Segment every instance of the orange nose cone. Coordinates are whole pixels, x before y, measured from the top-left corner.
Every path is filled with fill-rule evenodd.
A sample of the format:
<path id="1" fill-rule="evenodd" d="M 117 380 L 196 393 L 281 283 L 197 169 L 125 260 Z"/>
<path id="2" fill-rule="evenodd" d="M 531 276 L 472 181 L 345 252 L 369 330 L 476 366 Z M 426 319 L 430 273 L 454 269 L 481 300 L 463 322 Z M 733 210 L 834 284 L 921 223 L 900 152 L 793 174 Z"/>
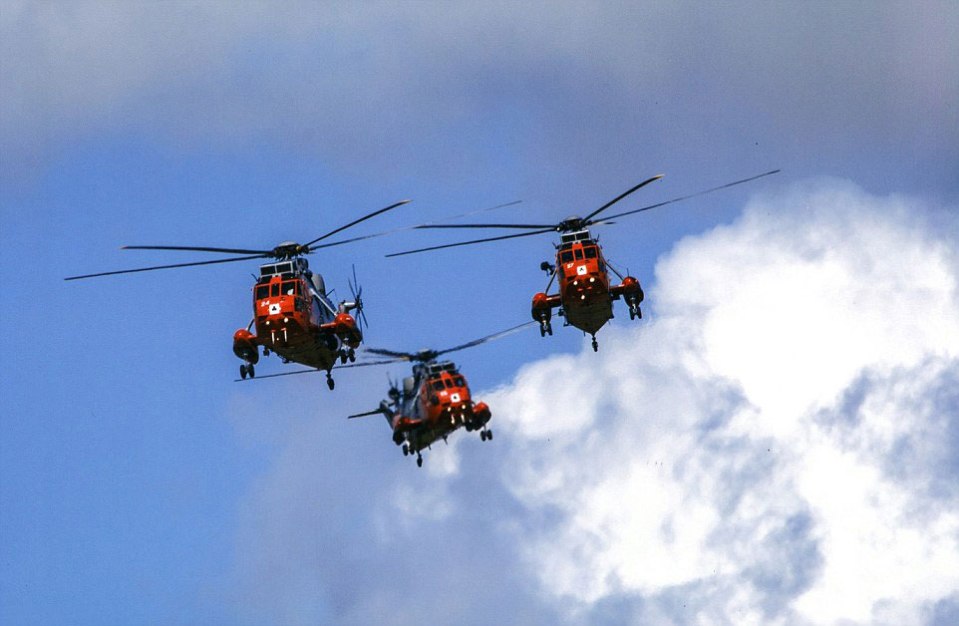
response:
<path id="1" fill-rule="evenodd" d="M 348 345 L 353 348 L 358 347 L 362 340 L 362 336 L 360 332 L 357 328 L 355 319 L 350 315 L 346 313 L 338 313 L 333 322 L 335 333 Z"/>
<path id="2" fill-rule="evenodd" d="M 473 408 L 474 420 L 475 420 L 482 424 L 488 422 L 491 417 L 491 413 L 488 405 L 484 402 L 477 402 Z"/>
<path id="3" fill-rule="evenodd" d="M 238 357 L 252 363 L 258 362 L 258 353 L 254 335 L 244 328 L 236 331 L 234 335 L 233 348 L 234 354 Z"/>
<path id="4" fill-rule="evenodd" d="M 252 342 L 254 336 L 251 332 L 246 329 L 238 329 L 234 334 L 234 342 Z"/>

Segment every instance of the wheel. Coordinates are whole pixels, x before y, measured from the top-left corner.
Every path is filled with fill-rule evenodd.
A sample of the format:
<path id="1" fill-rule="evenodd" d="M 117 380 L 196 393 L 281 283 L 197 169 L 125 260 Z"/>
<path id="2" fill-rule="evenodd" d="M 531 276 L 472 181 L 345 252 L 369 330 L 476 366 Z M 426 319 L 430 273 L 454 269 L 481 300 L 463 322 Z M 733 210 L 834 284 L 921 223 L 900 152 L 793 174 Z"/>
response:
<path id="1" fill-rule="evenodd" d="M 247 367 L 247 372 L 250 378 L 254 378 L 255 376 L 255 372 L 254 365 L 250 363 Z"/>
<path id="2" fill-rule="evenodd" d="M 493 432 L 490 428 L 490 430 L 487 430 L 487 440 L 492 440 L 493 438 Z"/>
<path id="3" fill-rule="evenodd" d="M 546 333 L 545 327 L 541 325 L 540 329 L 541 337 L 545 337 Z"/>
<path id="4" fill-rule="evenodd" d="M 417 466 L 422 468 L 423 460 L 421 456 L 418 456 L 416 460 Z"/>
<path id="5" fill-rule="evenodd" d="M 592 349 L 593 347 L 594 352 L 598 352 L 598 343 L 594 337 L 592 344 Z"/>
<path id="6" fill-rule="evenodd" d="M 407 444 L 403 444 L 402 449 L 403 454 L 404 456 L 408 456 L 409 452 L 409 448 Z"/>
<path id="7" fill-rule="evenodd" d="M 348 354 L 348 360 L 352 363 L 356 361 L 356 356 L 354 350 L 351 349 Z"/>
<path id="8" fill-rule="evenodd" d="M 332 390 L 335 388 L 335 381 L 331 377 L 327 379 L 327 384 L 329 389 Z"/>
<path id="9" fill-rule="evenodd" d="M 245 364 L 241 364 L 239 369 L 241 378 L 245 380 L 247 377 L 247 369 Z"/>

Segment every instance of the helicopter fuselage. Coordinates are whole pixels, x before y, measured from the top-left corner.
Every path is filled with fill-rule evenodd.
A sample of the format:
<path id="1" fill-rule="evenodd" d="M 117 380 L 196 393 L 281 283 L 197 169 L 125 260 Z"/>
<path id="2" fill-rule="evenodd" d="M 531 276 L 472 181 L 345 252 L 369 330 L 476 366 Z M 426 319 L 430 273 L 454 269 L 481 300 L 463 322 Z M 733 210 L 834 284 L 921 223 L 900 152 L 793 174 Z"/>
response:
<path id="1" fill-rule="evenodd" d="M 355 320 L 346 310 L 351 303 L 343 303 L 338 307 L 325 295 L 325 287 L 321 276 L 310 271 L 305 259 L 298 258 L 261 266 L 261 275 L 253 289 L 254 327 L 255 334 L 248 329 L 237 330 L 234 335 L 234 353 L 246 362 L 248 368 L 259 361 L 259 347 L 265 355 L 275 353 L 286 362 L 294 362 L 329 372 L 338 359 L 345 361 L 361 343 L 362 337 Z M 240 368 L 243 376 L 252 369 Z"/>
<path id="2" fill-rule="evenodd" d="M 486 425 L 492 417 L 489 408 L 484 402 L 475 402 L 472 398 L 467 381 L 452 362 L 431 363 L 415 364 L 412 376 L 404 380 L 404 388 L 391 394 L 394 399 L 387 418 L 393 431 L 393 440 L 397 445 L 404 444 L 404 454 L 416 454 L 440 439 L 444 439 L 461 427 L 468 431 L 479 430 L 486 432 Z"/>
<path id="3" fill-rule="evenodd" d="M 622 296 L 629 305 L 631 318 L 641 315 L 638 304 L 643 300 L 642 290 L 636 277 L 626 276 L 619 285 L 611 285 L 608 269 L 601 247 L 586 229 L 580 231 L 563 234 L 561 243 L 557 248 L 555 265 L 543 264 L 558 282 L 559 293 L 552 295 L 542 292 L 536 294 L 533 298 L 531 310 L 532 318 L 541 323 L 541 334 L 552 334 L 550 320 L 553 308 L 561 307 L 559 314 L 565 317 L 566 323 L 594 336 L 613 316 L 612 302 Z"/>

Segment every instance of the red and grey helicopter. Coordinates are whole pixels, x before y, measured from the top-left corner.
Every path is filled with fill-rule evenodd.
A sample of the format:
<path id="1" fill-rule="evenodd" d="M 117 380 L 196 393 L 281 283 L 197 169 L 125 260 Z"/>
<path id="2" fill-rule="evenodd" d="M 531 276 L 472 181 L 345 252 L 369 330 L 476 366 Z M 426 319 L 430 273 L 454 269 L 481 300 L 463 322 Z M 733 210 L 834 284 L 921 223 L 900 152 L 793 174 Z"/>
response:
<path id="1" fill-rule="evenodd" d="M 774 170 L 691 194 L 635 209 L 600 218 L 601 213 L 639 189 L 659 179 L 662 175 L 654 176 L 640 183 L 583 217 L 571 216 L 555 224 L 424 224 L 416 228 L 494 228 L 523 230 L 527 232 L 440 245 L 385 255 L 392 257 L 466 245 L 510 239 L 554 232 L 560 233 L 560 243 L 556 246 L 555 265 L 545 261 L 539 266 L 550 277 L 546 290 L 533 296 L 531 310 L 532 319 L 539 323 L 541 336 L 552 335 L 551 317 L 553 308 L 558 308 L 557 315 L 565 317 L 565 325 L 571 325 L 591 335 L 593 351 L 599 350 L 595 333 L 613 317 L 612 302 L 621 298 L 627 303 L 631 320 L 643 317 L 640 305 L 645 296 L 637 278 L 620 273 L 606 260 L 597 239 L 589 231 L 589 226 L 611 224 L 610 220 L 635 214 L 744 183 L 776 173 L 781 170 Z M 547 293 L 558 276 L 559 292 L 551 295 Z M 619 284 L 612 284 L 608 270 L 621 280 Z"/>
<path id="2" fill-rule="evenodd" d="M 405 352 L 366 347 L 365 352 L 391 358 L 387 360 L 365 363 L 356 363 L 355 366 L 403 362 L 414 362 L 411 376 L 404 378 L 400 387 L 391 382 L 387 398 L 374 410 L 348 416 L 354 418 L 379 414 L 384 415 L 392 430 L 392 439 L 397 446 L 401 445 L 404 456 L 415 455 L 418 466 L 422 466 L 422 450 L 428 448 L 439 439 L 445 440 L 453 432 L 461 427 L 468 431 L 479 431 L 481 440 L 493 440 L 493 431 L 487 426 L 492 414 L 486 403 L 474 400 L 466 380 L 452 360 L 437 361 L 439 356 L 479 345 L 515 332 L 533 323 L 527 322 L 512 328 L 450 348 L 441 350 L 425 349 L 415 352 Z"/>
<path id="3" fill-rule="evenodd" d="M 320 249 L 340 245 L 367 238 L 366 236 L 320 244 L 324 240 L 364 221 L 410 202 L 405 200 L 373 212 L 303 244 L 286 241 L 269 250 L 209 247 L 153 245 L 147 246 L 124 246 L 123 249 L 189 251 L 244 255 L 226 258 L 113 271 L 69 277 L 64 280 L 74 280 L 113 275 L 269 258 L 271 262 L 260 266 L 259 276 L 253 288 L 253 306 L 254 316 L 249 325 L 236 331 L 233 337 L 233 352 L 244 362 L 240 367 L 241 378 L 254 377 L 261 347 L 264 357 L 275 352 L 285 363 L 296 362 L 326 372 L 328 388 L 335 388 L 331 372 L 336 362 L 355 361 L 355 349 L 361 344 L 363 337 L 351 310 L 365 323 L 361 290 L 355 283 L 355 268 L 350 287 L 352 298 L 335 304 L 328 295 L 323 277 L 310 269 L 306 256 Z"/>

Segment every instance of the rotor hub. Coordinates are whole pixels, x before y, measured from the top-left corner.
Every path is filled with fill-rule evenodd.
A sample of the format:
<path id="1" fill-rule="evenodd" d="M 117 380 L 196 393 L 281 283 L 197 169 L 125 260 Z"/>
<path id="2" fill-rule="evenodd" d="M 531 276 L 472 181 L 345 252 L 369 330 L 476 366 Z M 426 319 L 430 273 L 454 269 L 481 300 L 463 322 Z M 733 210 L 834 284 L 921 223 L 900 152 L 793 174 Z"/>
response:
<path id="1" fill-rule="evenodd" d="M 557 226 L 557 230 L 561 232 L 568 232 L 578 230 L 580 230 L 585 227 L 583 218 L 576 216 L 570 216 L 560 222 Z"/>
<path id="2" fill-rule="evenodd" d="M 272 249 L 272 254 L 276 259 L 288 260 L 300 255 L 309 253 L 309 247 L 290 241 L 279 244 Z"/>

